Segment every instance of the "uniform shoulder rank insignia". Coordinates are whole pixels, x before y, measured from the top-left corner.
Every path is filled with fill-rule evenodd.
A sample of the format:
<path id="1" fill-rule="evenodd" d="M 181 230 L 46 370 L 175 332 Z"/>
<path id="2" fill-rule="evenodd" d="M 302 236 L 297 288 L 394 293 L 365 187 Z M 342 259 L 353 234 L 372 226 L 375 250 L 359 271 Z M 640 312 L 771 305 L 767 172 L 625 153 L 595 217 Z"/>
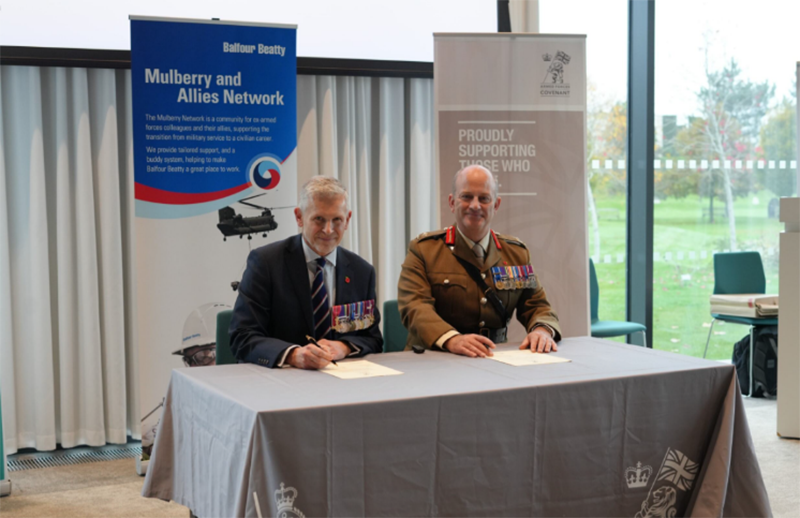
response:
<path id="1" fill-rule="evenodd" d="M 517 245 L 522 247 L 523 248 L 527 249 L 527 247 L 524 242 L 522 242 L 519 238 L 512 236 L 511 236 L 499 234 L 496 236 L 508 243 Z"/>
<path id="2" fill-rule="evenodd" d="M 446 233 L 447 229 L 441 229 L 432 231 L 420 234 L 416 239 L 419 241 L 427 240 L 433 238 L 444 236 Z"/>
<path id="3" fill-rule="evenodd" d="M 335 306 L 331 310 L 332 326 L 336 332 L 342 334 L 369 328 L 375 323 L 375 318 L 374 313 L 375 303 L 374 299 Z"/>
<path id="4" fill-rule="evenodd" d="M 492 267 L 491 271 L 496 290 L 536 289 L 537 285 L 536 277 L 532 265 L 523 265 L 519 266 L 504 266 Z"/>

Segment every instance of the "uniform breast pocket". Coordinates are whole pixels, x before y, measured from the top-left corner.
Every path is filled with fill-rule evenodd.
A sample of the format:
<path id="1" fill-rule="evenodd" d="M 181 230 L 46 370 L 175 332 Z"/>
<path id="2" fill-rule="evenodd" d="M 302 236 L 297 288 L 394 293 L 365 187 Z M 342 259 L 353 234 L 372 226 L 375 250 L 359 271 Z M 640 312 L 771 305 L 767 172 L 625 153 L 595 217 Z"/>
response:
<path id="1" fill-rule="evenodd" d="M 467 282 L 468 278 L 466 274 L 454 273 L 429 273 L 429 280 L 431 284 L 432 294 L 435 300 L 435 307 L 438 314 L 447 320 L 447 316 L 460 312 L 456 309 L 462 307 L 466 298 L 467 290 Z"/>

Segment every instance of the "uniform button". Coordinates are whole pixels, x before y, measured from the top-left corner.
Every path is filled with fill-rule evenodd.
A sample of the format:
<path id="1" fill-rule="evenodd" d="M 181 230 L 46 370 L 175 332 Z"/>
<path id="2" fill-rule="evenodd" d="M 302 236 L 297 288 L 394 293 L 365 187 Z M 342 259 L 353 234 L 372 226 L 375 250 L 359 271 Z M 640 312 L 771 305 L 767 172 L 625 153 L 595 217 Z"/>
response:
<path id="1" fill-rule="evenodd" d="M 487 303 L 487 299 L 485 297 L 480 299 L 482 300 L 480 301 L 482 305 L 485 305 Z"/>
<path id="2" fill-rule="evenodd" d="M 486 274 L 485 273 L 481 273 L 481 278 L 484 279 L 486 278 Z"/>
<path id="3" fill-rule="evenodd" d="M 481 321 L 480 323 L 479 321 L 479 327 L 481 327 L 481 328 L 485 327 L 485 321 Z"/>
<path id="4" fill-rule="evenodd" d="M 443 284 L 449 284 L 450 280 L 449 282 L 449 279 L 445 279 L 443 282 L 445 283 Z"/>

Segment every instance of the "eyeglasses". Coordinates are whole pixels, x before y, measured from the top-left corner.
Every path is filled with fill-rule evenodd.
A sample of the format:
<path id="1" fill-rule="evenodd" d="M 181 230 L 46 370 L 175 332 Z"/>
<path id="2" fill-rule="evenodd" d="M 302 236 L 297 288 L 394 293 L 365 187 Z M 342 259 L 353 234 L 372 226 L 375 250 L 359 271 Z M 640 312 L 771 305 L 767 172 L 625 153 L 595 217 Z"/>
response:
<path id="1" fill-rule="evenodd" d="M 215 365 L 216 356 L 216 352 L 215 348 L 208 348 L 206 349 L 201 349 L 189 355 L 183 355 L 184 364 L 188 367 L 202 366 Z"/>

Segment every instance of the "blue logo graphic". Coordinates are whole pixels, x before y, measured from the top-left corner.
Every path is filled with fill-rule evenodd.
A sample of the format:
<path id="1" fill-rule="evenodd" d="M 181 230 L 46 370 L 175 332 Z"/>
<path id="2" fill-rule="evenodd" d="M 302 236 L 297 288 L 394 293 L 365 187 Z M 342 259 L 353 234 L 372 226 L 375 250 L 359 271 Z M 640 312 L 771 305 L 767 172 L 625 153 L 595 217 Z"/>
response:
<path id="1" fill-rule="evenodd" d="M 252 184 L 262 190 L 270 190 L 275 188 L 280 181 L 280 162 L 274 157 L 270 155 L 264 155 L 257 157 L 251 162 L 249 170 L 250 180 Z"/>

